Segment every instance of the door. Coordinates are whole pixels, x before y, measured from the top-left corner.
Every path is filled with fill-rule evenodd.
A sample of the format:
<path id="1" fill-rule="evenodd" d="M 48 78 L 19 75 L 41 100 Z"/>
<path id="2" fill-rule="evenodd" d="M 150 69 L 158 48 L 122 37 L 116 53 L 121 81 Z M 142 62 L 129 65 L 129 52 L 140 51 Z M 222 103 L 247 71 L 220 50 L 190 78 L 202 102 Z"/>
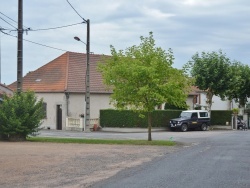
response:
<path id="1" fill-rule="evenodd" d="M 57 126 L 56 124 L 57 130 L 62 130 L 62 105 L 57 105 L 57 111 L 56 109 L 57 113 L 57 118 L 56 122 Z"/>
<path id="2" fill-rule="evenodd" d="M 195 111 L 195 113 L 192 113 L 191 118 L 190 126 L 188 127 L 193 128 L 194 128 L 198 127 L 198 115 Z"/>

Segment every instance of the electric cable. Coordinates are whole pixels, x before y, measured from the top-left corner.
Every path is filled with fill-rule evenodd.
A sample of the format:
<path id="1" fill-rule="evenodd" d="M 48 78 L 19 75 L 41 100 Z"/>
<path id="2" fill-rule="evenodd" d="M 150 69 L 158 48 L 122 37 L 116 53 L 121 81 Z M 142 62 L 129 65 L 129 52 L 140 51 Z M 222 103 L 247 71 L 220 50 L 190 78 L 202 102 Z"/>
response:
<path id="1" fill-rule="evenodd" d="M 9 25 L 15 28 L 16 30 L 17 28 L 7 21 L 1 17 L 0 18 L 2 20 Z"/>
<path id="2" fill-rule="evenodd" d="M 68 0 L 66 0 L 68 3 L 72 8 L 78 15 L 78 16 L 84 20 L 86 24 L 87 20 L 84 19 L 76 10 Z"/>
<path id="3" fill-rule="evenodd" d="M 53 47 L 46 45 L 35 42 L 25 39 L 22 40 L 35 44 L 45 47 L 57 50 L 62 51 L 68 52 L 67 51 L 67 50 L 62 49 L 54 47 Z M 0 32 L 4 33 L 4 34 L 12 37 L 17 38 L 17 36 L 14 36 L 5 32 L 1 30 L 0 31 Z"/>
<path id="4" fill-rule="evenodd" d="M 39 29 L 31 29 L 28 31 L 37 31 L 50 30 L 58 29 L 72 26 L 77 25 L 84 23 L 85 22 L 82 22 L 78 23 L 72 24 L 61 26 L 49 28 Z"/>

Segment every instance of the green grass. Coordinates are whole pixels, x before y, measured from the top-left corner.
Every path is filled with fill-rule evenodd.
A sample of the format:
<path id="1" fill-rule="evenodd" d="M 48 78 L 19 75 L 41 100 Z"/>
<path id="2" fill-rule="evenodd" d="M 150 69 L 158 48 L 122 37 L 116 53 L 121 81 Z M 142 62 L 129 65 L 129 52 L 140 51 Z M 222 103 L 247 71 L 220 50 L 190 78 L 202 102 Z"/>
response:
<path id="1" fill-rule="evenodd" d="M 27 140 L 31 142 L 42 142 L 61 143 L 70 143 L 89 144 L 100 144 L 119 145 L 145 145 L 164 146 L 174 146 L 175 144 L 176 143 L 170 140 L 155 140 L 151 141 L 143 140 L 118 140 L 94 139 L 90 139 L 64 138 L 60 138 L 42 137 L 31 137 L 27 139 Z"/>

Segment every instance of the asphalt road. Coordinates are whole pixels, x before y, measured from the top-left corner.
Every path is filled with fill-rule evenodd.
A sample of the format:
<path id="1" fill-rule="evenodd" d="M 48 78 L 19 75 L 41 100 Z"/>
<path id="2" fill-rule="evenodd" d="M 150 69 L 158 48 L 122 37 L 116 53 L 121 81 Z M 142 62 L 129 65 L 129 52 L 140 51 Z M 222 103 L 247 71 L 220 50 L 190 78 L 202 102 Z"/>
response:
<path id="1" fill-rule="evenodd" d="M 179 132 L 174 133 L 178 141 L 182 141 L 186 140 L 197 144 L 174 153 L 169 154 L 135 168 L 124 170 L 112 177 L 96 184 L 91 187 L 98 188 L 147 188 L 250 188 L 250 131 L 222 131 L 216 132 L 212 131 L 202 132 L 197 132 L 188 132 L 183 134 Z M 159 139 L 164 136 L 158 133 Z"/>

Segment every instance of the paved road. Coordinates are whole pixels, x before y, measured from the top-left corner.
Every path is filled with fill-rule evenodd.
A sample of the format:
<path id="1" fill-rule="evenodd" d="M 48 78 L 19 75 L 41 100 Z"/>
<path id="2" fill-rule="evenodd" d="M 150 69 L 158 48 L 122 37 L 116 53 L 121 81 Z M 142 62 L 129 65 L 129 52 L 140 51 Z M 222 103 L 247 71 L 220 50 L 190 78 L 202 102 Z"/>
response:
<path id="1" fill-rule="evenodd" d="M 199 138 L 194 138 L 201 141 L 193 147 L 189 147 L 178 152 L 166 155 L 159 159 L 131 169 L 121 171 L 121 172 L 109 179 L 94 185 L 93 187 L 98 188 L 100 187 L 105 188 L 154 188 L 224 188 L 250 188 L 250 131 L 231 131 L 225 132 L 216 132 L 214 136 L 208 136 L 204 139 Z M 197 132 L 187 132 L 185 136 L 189 141 L 188 135 L 199 133 Z M 163 136 L 160 133 L 159 136 Z"/>

